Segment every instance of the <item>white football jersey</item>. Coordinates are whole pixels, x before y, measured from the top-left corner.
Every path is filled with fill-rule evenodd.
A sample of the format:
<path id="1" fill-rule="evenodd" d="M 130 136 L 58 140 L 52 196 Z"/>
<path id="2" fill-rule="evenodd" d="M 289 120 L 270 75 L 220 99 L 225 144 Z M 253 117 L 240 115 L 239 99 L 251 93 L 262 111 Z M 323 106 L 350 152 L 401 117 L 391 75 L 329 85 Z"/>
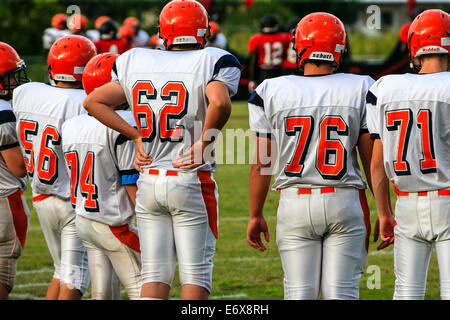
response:
<path id="1" fill-rule="evenodd" d="M 430 74 L 415 74 L 389 75 L 381 78 L 371 87 L 367 97 L 367 119 L 370 133 L 373 138 L 380 138 L 383 146 L 384 165 L 387 177 L 402 191 L 409 192 L 431 191 L 450 187 L 450 71 Z"/>
<path id="2" fill-rule="evenodd" d="M 172 167 L 172 161 L 181 153 L 187 150 L 200 138 L 204 123 L 208 104 L 205 93 L 207 84 L 212 81 L 220 81 L 226 85 L 231 95 L 236 93 L 240 77 L 240 65 L 237 59 L 226 51 L 211 47 L 200 50 L 180 51 L 165 51 L 139 48 L 130 50 L 118 57 L 113 67 L 112 80 L 120 84 L 124 90 L 129 104 L 132 108 L 135 119 L 143 138 L 145 151 L 155 159 L 149 167 L 156 167 L 177 170 Z M 215 169 L 215 161 L 211 160 L 193 170 L 211 171 Z"/>
<path id="3" fill-rule="evenodd" d="M 83 89 L 68 89 L 55 87 L 44 83 L 34 82 L 19 86 L 13 91 L 13 110 L 17 120 L 16 127 L 17 134 L 24 158 L 31 184 L 33 195 L 54 195 L 64 199 L 70 199 L 70 183 L 65 164 L 61 140 L 61 128 L 64 121 L 86 112 L 82 105 L 86 95 Z"/>
<path id="4" fill-rule="evenodd" d="M 44 30 L 43 39 L 43 48 L 49 50 L 55 41 L 67 35 L 71 34 L 69 30 L 65 29 L 66 30 L 62 30 L 55 28 L 48 28 Z"/>
<path id="5" fill-rule="evenodd" d="M 15 129 L 16 123 L 16 119 L 12 111 L 10 103 L 0 99 L 0 151 L 19 146 Z M 3 157 L 0 152 L 0 198 L 5 198 L 19 189 L 25 189 L 26 185 L 26 178 L 21 179 L 15 176 L 8 168 Z"/>
<path id="6" fill-rule="evenodd" d="M 256 89 L 249 99 L 249 112 L 250 128 L 258 135 L 269 136 L 276 139 L 279 159 L 275 174 L 275 182 L 272 189 L 280 189 L 291 187 L 315 188 L 328 186 L 367 188 L 358 164 L 357 145 L 360 134 L 368 132 L 365 115 L 365 98 L 368 90 L 373 81 L 370 77 L 339 73 L 325 76 L 312 76 L 308 77 L 291 75 L 265 80 Z"/>
<path id="7" fill-rule="evenodd" d="M 149 43 L 150 36 L 149 35 L 146 31 L 142 30 L 139 30 L 139 31 L 135 37 L 134 36 L 132 46 L 135 47 L 140 47 L 140 48 L 144 47 L 148 47 Z"/>
<path id="8" fill-rule="evenodd" d="M 135 184 L 124 181 L 133 175 L 137 178 L 138 172 L 134 168 L 134 161 L 135 147 L 133 141 L 117 132 L 105 126 L 87 113 L 68 120 L 62 125 L 62 134 L 63 148 L 68 171 L 71 178 L 71 200 L 77 214 L 89 219 L 113 226 L 124 225 L 134 213 L 134 207 L 125 188 L 124 184 Z M 117 113 L 131 125 L 136 126 L 132 113 L 128 111 L 117 111 Z"/>

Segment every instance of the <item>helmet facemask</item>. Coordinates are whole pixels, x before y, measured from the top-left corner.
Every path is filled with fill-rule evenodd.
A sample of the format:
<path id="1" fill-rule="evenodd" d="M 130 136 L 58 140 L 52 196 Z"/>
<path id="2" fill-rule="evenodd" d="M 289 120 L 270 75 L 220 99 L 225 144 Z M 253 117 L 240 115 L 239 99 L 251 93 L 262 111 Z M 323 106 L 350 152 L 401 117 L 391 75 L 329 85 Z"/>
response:
<path id="1" fill-rule="evenodd" d="M 12 97 L 13 90 L 19 86 L 25 83 L 31 82 L 31 79 L 28 78 L 26 71 L 26 65 L 22 59 L 18 64 L 18 68 L 10 70 L 6 72 L 0 76 L 0 98 L 6 100 L 10 100 Z"/>

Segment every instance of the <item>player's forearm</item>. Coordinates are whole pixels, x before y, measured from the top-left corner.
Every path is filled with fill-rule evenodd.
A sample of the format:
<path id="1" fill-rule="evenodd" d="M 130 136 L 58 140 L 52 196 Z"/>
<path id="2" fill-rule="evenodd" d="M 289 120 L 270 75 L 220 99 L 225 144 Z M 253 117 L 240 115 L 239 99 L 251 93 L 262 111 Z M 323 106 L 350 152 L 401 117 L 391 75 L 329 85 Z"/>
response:
<path id="1" fill-rule="evenodd" d="M 263 217 L 263 209 L 264 205 L 270 185 L 271 179 L 271 175 L 265 174 L 261 172 L 263 168 L 257 164 L 253 164 L 251 168 L 249 183 L 249 212 L 250 218 L 259 217 Z"/>
<path id="2" fill-rule="evenodd" d="M 209 83 L 208 85 L 206 93 L 209 103 L 206 115 L 201 140 L 208 144 L 214 141 L 215 137 L 218 133 L 224 127 L 228 120 L 231 114 L 231 101 L 229 96 L 228 89 L 223 83 L 216 81 Z"/>
<path id="3" fill-rule="evenodd" d="M 370 137 L 370 133 L 365 133 L 361 135 L 360 136 L 358 143 L 358 150 L 361 160 L 361 161 L 364 171 L 366 177 L 367 183 L 369 187 L 373 194 L 371 167 L 371 162 L 373 147 L 373 142 Z"/>
<path id="4" fill-rule="evenodd" d="M 113 107 L 106 104 L 90 98 L 89 95 L 84 104 L 85 109 L 94 117 L 106 126 L 121 133 L 125 135 L 131 139 L 136 139 L 140 134 L 138 130 L 129 124 L 121 117 L 114 111 Z"/>
<path id="5" fill-rule="evenodd" d="M 372 189 L 374 196 L 376 204 L 379 217 L 392 215 L 392 211 L 390 203 L 389 185 L 389 181 L 385 173 L 383 163 L 380 164 L 379 161 L 372 161 L 371 163 L 372 185 Z"/>
<path id="6" fill-rule="evenodd" d="M 0 151 L 1 155 L 5 161 L 7 168 L 16 176 L 20 178 L 21 178 L 25 177 L 27 173 L 23 159 L 22 153 L 19 146 L 18 146 L 11 148 Z"/>

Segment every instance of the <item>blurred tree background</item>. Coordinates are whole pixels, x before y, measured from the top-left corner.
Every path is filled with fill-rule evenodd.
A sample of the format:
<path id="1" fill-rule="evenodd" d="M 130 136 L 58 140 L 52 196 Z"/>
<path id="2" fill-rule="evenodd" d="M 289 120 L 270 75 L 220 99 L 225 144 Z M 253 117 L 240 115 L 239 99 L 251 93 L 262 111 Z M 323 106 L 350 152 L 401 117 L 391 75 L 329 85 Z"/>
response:
<path id="1" fill-rule="evenodd" d="M 242 56 L 248 56 L 247 47 L 248 39 L 254 34 L 259 32 L 259 20 L 266 13 L 275 13 L 283 26 L 291 18 L 296 17 L 300 18 L 311 12 L 324 11 L 335 14 L 343 21 L 348 30 L 348 35 L 352 56 L 373 57 L 382 57 L 388 55 L 400 40 L 398 36 L 399 26 L 393 29 L 392 24 L 382 24 L 380 30 L 370 30 L 364 29 L 365 21 L 369 15 L 365 11 L 370 4 L 382 4 L 383 0 L 314 0 L 199 0 L 211 5 L 209 12 L 212 19 L 220 23 L 222 32 L 227 36 L 229 47 L 232 51 Z M 0 40 L 13 45 L 21 56 L 26 57 L 27 64 L 42 63 L 42 36 L 44 29 L 48 28 L 54 14 L 62 12 L 67 14 L 67 9 L 72 5 L 78 5 L 82 13 L 89 18 L 89 29 L 93 29 L 96 18 L 102 15 L 112 16 L 120 25 L 127 16 L 134 16 L 139 18 L 143 29 L 150 34 L 157 34 L 158 13 L 168 1 L 158 0 L 0 0 Z M 437 6 L 449 12 L 450 8 L 449 1 L 440 0 L 430 4 L 427 0 L 428 6 Z M 384 1 L 386 3 L 397 2 L 399 6 L 403 6 L 402 13 L 406 11 L 406 0 L 400 1 Z M 386 9 L 382 8 L 382 15 L 384 18 Z M 418 0 L 419 6 L 422 1 Z"/>

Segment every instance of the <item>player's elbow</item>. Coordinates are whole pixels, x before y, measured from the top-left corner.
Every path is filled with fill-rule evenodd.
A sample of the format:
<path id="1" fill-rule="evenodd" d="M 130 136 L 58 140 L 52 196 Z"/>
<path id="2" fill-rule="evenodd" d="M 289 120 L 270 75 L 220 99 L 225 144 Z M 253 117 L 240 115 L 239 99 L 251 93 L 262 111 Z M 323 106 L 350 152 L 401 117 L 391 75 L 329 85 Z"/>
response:
<path id="1" fill-rule="evenodd" d="M 90 112 L 90 110 L 92 103 L 92 99 L 91 95 L 88 95 L 85 99 L 83 103 L 83 106 L 87 112 Z"/>
<path id="2" fill-rule="evenodd" d="M 214 99 L 209 101 L 209 108 L 216 110 L 216 111 L 223 119 L 227 119 L 230 117 L 232 108 L 231 103 L 229 97 L 217 97 Z"/>

